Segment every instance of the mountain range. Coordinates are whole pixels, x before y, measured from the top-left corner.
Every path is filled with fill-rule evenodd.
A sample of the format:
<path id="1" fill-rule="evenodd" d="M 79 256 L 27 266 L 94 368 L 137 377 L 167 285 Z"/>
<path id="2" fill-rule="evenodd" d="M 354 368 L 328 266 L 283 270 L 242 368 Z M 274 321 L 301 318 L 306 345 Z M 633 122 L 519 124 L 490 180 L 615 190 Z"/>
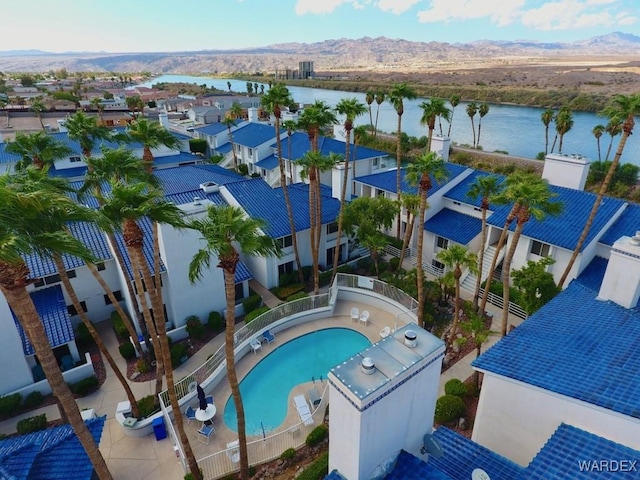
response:
<path id="1" fill-rule="evenodd" d="M 55 53 L 37 50 L 0 51 L 0 71 L 42 71 L 65 68 L 69 71 L 103 71 L 124 72 L 147 71 L 154 73 L 178 73 L 271 72 L 277 69 L 297 69 L 299 61 L 307 60 L 314 61 L 315 71 L 374 70 L 388 69 L 405 70 L 415 70 L 460 62 L 472 65 L 475 61 L 499 60 L 507 63 L 515 59 L 551 59 L 559 57 L 606 57 L 618 56 L 631 58 L 640 56 L 640 37 L 633 34 L 615 32 L 569 43 L 519 40 L 513 41 L 481 40 L 469 43 L 419 42 L 382 37 L 353 39 L 335 39 L 312 43 L 286 43 L 248 49 L 228 50 L 207 50 L 188 52 L 149 52 L 127 53 L 87 52 Z"/>

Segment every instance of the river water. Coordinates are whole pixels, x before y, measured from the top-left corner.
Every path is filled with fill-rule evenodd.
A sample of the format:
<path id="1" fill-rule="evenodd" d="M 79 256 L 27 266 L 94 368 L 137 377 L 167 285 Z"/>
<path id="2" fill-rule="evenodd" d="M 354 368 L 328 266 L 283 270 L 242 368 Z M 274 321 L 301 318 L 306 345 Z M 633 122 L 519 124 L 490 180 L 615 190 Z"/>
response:
<path id="1" fill-rule="evenodd" d="M 482 120 L 480 143 L 484 151 L 504 151 L 512 155 L 533 158 L 540 152 L 545 150 L 545 129 L 540 119 L 543 109 L 523 106 L 491 104 L 489 112 Z M 563 154 L 583 154 L 592 160 L 598 160 L 597 142 L 592 132 L 594 126 L 608 123 L 606 118 L 590 112 L 573 112 L 574 124 L 571 130 L 565 135 L 563 143 Z M 334 106 L 344 98 L 355 97 L 366 105 L 365 94 L 314 88 L 290 86 L 289 90 L 295 102 L 307 104 L 321 99 Z M 231 90 L 237 92 L 246 92 L 246 81 L 181 75 L 162 75 L 142 84 L 149 87 L 158 82 L 187 82 L 227 90 L 227 81 L 231 82 Z M 452 122 L 451 138 L 454 143 L 471 145 L 473 141 L 471 121 L 465 110 L 467 104 L 461 102 L 454 110 Z M 405 108 L 402 120 L 402 130 L 409 135 L 419 137 L 427 134 L 427 128 L 419 123 L 423 112 L 419 106 L 425 99 L 405 100 Z M 385 101 L 380 107 L 378 129 L 385 132 L 394 133 L 397 129 L 397 113 L 389 102 Z M 628 139 L 621 161 L 640 165 L 640 135 L 633 135 Z M 611 137 L 606 133 L 600 138 L 602 159 L 604 160 Z M 356 125 L 369 125 L 369 117 L 368 113 L 356 119 Z M 549 129 L 549 150 L 555 135 L 555 130 L 553 122 Z M 610 158 L 611 160 L 620 139 L 619 135 L 614 138 Z M 372 107 L 374 122 L 378 103 L 374 101 Z M 474 121 L 477 132 L 479 115 L 475 115 Z M 448 123 L 443 121 L 443 132 L 447 133 Z M 436 133 L 440 132 L 436 124 Z M 265 91 L 269 87 L 265 83 Z"/>

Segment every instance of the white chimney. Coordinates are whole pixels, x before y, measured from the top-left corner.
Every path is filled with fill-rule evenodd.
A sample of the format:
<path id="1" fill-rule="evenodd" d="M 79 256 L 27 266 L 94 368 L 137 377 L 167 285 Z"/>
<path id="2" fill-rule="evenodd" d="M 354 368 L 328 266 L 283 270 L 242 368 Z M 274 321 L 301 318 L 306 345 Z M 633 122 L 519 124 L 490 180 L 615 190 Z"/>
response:
<path id="1" fill-rule="evenodd" d="M 159 122 L 165 129 L 169 129 L 169 125 L 168 114 L 166 113 L 159 113 L 158 118 L 159 118 Z"/>
<path id="2" fill-rule="evenodd" d="M 598 299 L 603 300 L 610 300 L 626 308 L 632 308 L 636 306 L 640 298 L 640 231 L 637 231 L 634 237 L 623 236 L 613 244 L 608 264 L 599 293 Z"/>
<path id="3" fill-rule="evenodd" d="M 576 190 L 584 190 L 584 188 L 589 170 L 590 162 L 585 156 L 577 154 L 548 154 L 545 159 L 542 177 L 550 183 L 548 184 L 569 188 Z"/>
<path id="4" fill-rule="evenodd" d="M 258 109 L 255 107 L 251 107 L 247 109 L 248 114 L 248 118 L 249 122 L 256 123 L 259 121 L 258 114 Z"/>
<path id="5" fill-rule="evenodd" d="M 432 138 L 430 151 L 435 152 L 442 157 L 442 158 L 446 163 L 449 157 L 450 143 L 450 138 L 446 136 L 434 134 Z"/>

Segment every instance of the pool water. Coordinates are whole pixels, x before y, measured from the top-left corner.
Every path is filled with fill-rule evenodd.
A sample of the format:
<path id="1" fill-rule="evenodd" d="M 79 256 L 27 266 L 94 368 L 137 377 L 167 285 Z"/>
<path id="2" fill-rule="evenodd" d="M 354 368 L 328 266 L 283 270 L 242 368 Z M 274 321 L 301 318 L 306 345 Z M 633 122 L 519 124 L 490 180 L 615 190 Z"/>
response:
<path id="1" fill-rule="evenodd" d="M 313 376 L 317 382 L 322 375 L 325 386 L 328 371 L 338 364 L 370 346 L 371 342 L 361 333 L 345 328 L 328 328 L 304 335 L 279 346 L 256 365 L 239 384 L 244 407 L 247 434 L 256 435 L 273 430 L 283 422 L 287 414 L 289 394 L 292 388 L 301 383 L 311 381 Z M 224 409 L 223 421 L 230 429 L 237 431 L 236 409 L 232 397 L 229 397 Z"/>

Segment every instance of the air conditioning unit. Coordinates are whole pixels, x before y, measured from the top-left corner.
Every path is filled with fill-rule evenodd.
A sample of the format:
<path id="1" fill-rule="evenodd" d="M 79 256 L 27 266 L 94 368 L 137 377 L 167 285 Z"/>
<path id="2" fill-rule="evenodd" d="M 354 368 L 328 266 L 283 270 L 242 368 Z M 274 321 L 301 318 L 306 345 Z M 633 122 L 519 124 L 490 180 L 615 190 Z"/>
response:
<path id="1" fill-rule="evenodd" d="M 216 183 L 212 182 L 206 182 L 199 185 L 199 186 L 203 191 L 205 193 L 214 193 L 219 191 L 219 187 Z"/>

